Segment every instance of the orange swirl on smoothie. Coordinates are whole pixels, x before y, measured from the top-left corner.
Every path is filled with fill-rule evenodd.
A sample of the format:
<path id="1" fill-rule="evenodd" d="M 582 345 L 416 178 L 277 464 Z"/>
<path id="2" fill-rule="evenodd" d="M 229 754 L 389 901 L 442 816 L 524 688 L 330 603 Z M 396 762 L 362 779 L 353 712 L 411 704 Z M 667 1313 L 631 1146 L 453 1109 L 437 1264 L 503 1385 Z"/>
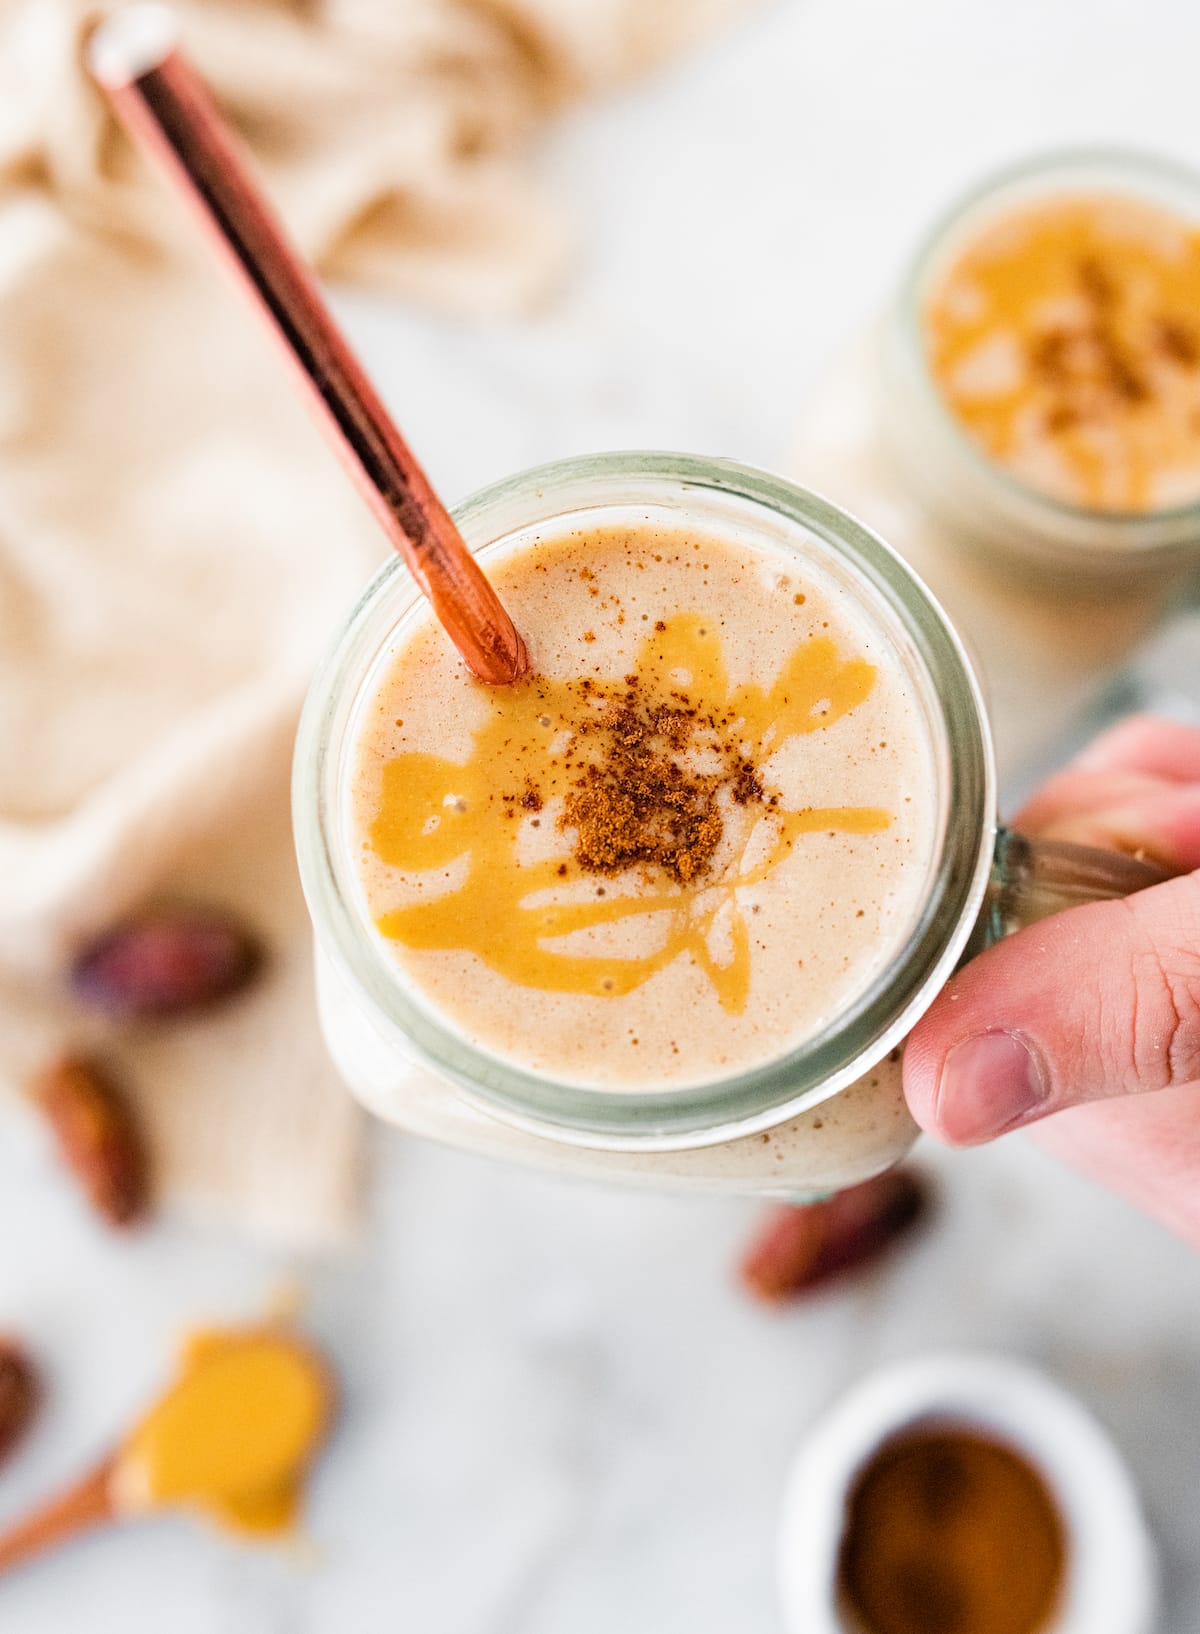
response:
<path id="1" fill-rule="evenodd" d="M 428 877 L 428 898 L 378 915 L 381 934 L 411 949 L 468 951 L 517 986 L 602 997 L 628 994 L 683 954 L 708 978 L 725 1012 L 739 1015 L 747 1003 L 751 968 L 750 938 L 737 893 L 768 878 L 804 833 L 874 833 L 890 827 L 892 813 L 870 806 L 786 807 L 770 782 L 770 759 L 793 738 L 826 729 L 865 701 L 876 685 L 877 668 L 860 657 L 842 658 L 833 639 L 815 634 L 793 650 L 769 688 L 730 681 L 714 619 L 690 612 L 665 619 L 640 645 L 634 675 L 602 681 L 552 680 L 536 674 L 509 688 L 486 691 L 487 713 L 464 764 L 419 751 L 397 755 L 383 764 L 376 811 L 367 842 L 384 865 Z M 718 785 L 733 745 L 742 787 L 731 776 L 716 792 L 720 839 L 693 880 L 648 863 L 601 875 L 580 863 L 578 837 L 563 820 L 573 793 L 596 771 L 605 712 L 635 695 L 647 718 L 685 716 L 692 725 L 672 758 L 689 776 Z M 657 937 L 651 950 L 633 956 L 577 951 L 570 938 L 636 917 L 649 920 Z M 565 837 L 546 853 L 549 833 Z M 745 798 L 746 778 L 753 778 L 754 799 Z"/>

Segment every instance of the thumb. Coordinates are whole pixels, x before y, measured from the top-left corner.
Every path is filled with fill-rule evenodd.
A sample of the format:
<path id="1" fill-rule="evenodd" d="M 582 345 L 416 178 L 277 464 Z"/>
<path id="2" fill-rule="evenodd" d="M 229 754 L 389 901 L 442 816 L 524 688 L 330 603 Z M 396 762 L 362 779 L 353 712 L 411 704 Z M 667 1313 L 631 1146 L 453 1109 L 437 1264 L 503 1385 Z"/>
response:
<path id="1" fill-rule="evenodd" d="M 1200 875 L 1199 871 L 1121 900 L 1080 906 L 1021 931 L 971 961 L 952 980 L 911 1035 L 904 1054 L 904 1086 L 914 1116 L 925 1129 L 956 1145 L 980 1142 L 1047 1115 L 1087 1101 L 1159 1089 L 1200 1079 Z"/>

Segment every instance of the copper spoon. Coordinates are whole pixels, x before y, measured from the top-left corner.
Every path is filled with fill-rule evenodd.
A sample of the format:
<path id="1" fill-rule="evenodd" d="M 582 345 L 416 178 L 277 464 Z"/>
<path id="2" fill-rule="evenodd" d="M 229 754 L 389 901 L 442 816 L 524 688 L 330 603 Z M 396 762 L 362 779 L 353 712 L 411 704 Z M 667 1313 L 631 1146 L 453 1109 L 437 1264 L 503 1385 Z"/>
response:
<path id="1" fill-rule="evenodd" d="M 0 1575 L 88 1529 L 120 1519 L 125 1512 L 118 1495 L 117 1460 L 115 1455 L 104 1460 L 89 1472 L 0 1535 Z"/>
<path id="2" fill-rule="evenodd" d="M 96 29 L 89 44 L 89 66 L 136 143 L 160 161 L 173 185 L 189 200 L 209 236 L 296 367 L 324 429 L 470 669 L 485 682 L 504 685 L 522 677 L 529 665 L 522 639 L 341 333 L 311 274 L 290 242 L 252 177 L 233 136 L 178 44 L 175 20 L 167 7 L 140 3 L 116 12 Z"/>

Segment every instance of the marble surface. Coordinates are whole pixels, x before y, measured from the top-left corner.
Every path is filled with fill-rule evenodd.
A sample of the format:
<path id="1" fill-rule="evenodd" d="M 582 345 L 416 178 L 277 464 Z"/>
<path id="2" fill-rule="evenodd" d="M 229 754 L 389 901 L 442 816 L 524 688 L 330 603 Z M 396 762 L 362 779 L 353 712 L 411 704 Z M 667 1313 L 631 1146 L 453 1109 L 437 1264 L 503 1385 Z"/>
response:
<path id="1" fill-rule="evenodd" d="M 953 1158 L 922 1147 L 941 1184 L 941 1215 L 913 1251 L 883 1273 L 795 1310 L 765 1314 L 739 1295 L 731 1275 L 754 1205 L 686 1202 L 565 1185 L 377 1132 L 368 1231 L 354 1254 L 302 1264 L 224 1233 L 167 1221 L 129 1244 L 99 1234 L 61 1181 L 35 1129 L 16 1118 L 0 1129 L 0 1321 L 37 1335 L 56 1399 L 24 1455 L 0 1472 L 0 1522 L 101 1450 L 162 1376 L 172 1338 L 193 1320 L 254 1314 L 285 1277 L 309 1289 L 309 1320 L 345 1375 L 344 1421 L 312 1493 L 312 1549 L 297 1557 L 249 1550 L 175 1519 L 98 1537 L 0 1586 L 3 1634 L 329 1634 L 398 1628 L 433 1634 L 779 1633 L 772 1560 L 778 1495 L 790 1451 L 821 1406 L 879 1360 L 947 1343 L 991 1346 L 1039 1361 L 1079 1393 L 1114 1431 L 1142 1486 L 1167 1569 L 1163 1634 L 1200 1629 L 1200 1557 L 1193 1496 L 1200 1451 L 1200 1260 L 1119 1202 L 1066 1174 L 1022 1140 Z M 558 134 L 540 161 L 579 226 L 578 274 L 560 302 L 531 321 L 469 326 L 343 301 L 352 328 L 435 478 L 452 497 L 520 465 L 590 448 L 657 444 L 780 462 L 806 391 L 885 296 L 900 259 L 931 213 L 985 167 L 1057 141 L 1133 142 L 1200 162 L 1193 82 L 1200 14 L 1187 0 L 963 6 L 956 0 L 865 7 L 832 0 L 770 6 L 738 33 Z"/>

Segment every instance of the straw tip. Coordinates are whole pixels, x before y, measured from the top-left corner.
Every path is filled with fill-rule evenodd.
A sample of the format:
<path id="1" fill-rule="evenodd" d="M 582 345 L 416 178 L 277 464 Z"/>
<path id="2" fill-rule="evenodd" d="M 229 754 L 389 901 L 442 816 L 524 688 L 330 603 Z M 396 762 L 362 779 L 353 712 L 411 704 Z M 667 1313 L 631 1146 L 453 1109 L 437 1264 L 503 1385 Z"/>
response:
<path id="1" fill-rule="evenodd" d="M 155 3 L 140 3 L 124 7 L 101 22 L 91 35 L 87 49 L 87 63 L 92 76 L 102 85 L 116 88 L 130 84 L 163 62 L 178 42 L 179 32 L 177 18 L 169 6 Z"/>

